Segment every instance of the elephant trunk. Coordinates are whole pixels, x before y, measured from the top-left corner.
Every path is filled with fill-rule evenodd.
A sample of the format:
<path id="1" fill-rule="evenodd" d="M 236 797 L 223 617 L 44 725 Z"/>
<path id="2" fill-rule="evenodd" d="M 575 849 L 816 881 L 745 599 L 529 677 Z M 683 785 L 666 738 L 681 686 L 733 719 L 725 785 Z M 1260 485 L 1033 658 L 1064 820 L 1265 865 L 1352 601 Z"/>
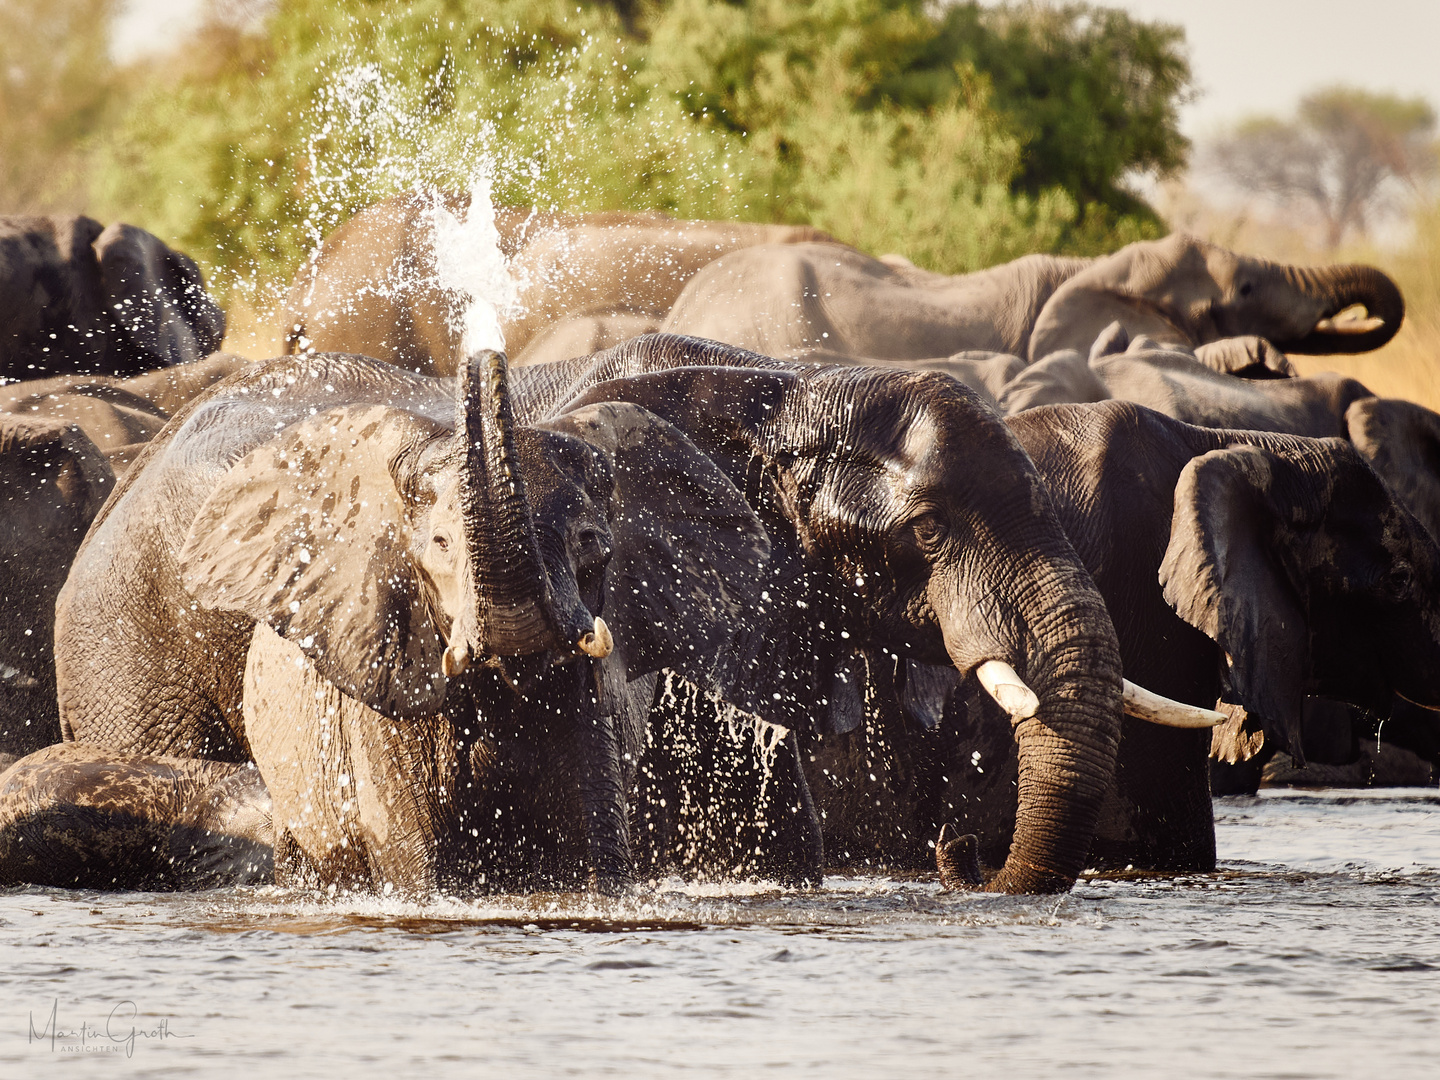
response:
<path id="1" fill-rule="evenodd" d="M 458 377 L 456 430 L 465 438 L 466 461 L 463 469 L 465 529 L 474 588 L 473 616 L 476 625 L 454 627 L 446 663 L 457 648 L 495 656 L 531 655 L 560 649 L 562 642 L 519 462 L 506 356 L 483 349 L 472 355 Z M 459 657 L 457 666 L 463 667 L 466 657 Z"/>
<path id="2" fill-rule="evenodd" d="M 581 698 L 585 706 L 577 710 L 575 748 L 579 785 L 580 805 L 584 820 L 592 887 L 603 894 L 617 894 L 632 882 L 628 824 L 628 807 L 613 717 L 604 706 L 604 682 L 600 665 L 586 662 L 576 665 L 585 684 Z"/>
<path id="3" fill-rule="evenodd" d="M 1389 341 L 1399 329 L 1405 314 L 1404 300 L 1395 282 L 1380 270 L 1362 265 L 1341 265 L 1328 267 L 1284 267 L 1283 272 L 1288 283 L 1322 304 L 1322 313 L 1317 324 L 1294 340 L 1277 340 L 1272 342 L 1284 352 L 1300 354 L 1329 354 L 1358 353 L 1377 349 Z M 1365 306 L 1368 318 L 1350 324 L 1333 322 L 1333 316 L 1356 304 Z"/>
<path id="4" fill-rule="evenodd" d="M 1048 893 L 1069 890 L 1087 859 L 1105 792 L 1113 779 L 1122 716 L 1122 680 L 1118 641 L 1101 597 L 1072 553 L 1070 566 L 1035 555 L 1011 579 L 1022 583 L 1014 607 L 1014 628 L 1008 632 L 977 632 L 973 608 L 956 621 L 940 616 L 947 646 L 960 671 L 973 671 L 988 660 L 1002 660 L 1016 668 L 1034 697 L 1010 711 L 1018 752 L 1018 803 L 1013 841 L 1005 865 L 986 889 L 1012 893 Z"/>

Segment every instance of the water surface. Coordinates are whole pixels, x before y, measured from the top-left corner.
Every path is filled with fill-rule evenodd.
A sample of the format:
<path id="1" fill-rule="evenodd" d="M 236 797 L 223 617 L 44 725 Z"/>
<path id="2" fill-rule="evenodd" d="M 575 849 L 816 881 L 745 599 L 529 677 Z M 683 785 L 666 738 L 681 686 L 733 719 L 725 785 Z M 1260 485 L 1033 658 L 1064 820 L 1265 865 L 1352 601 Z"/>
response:
<path id="1" fill-rule="evenodd" d="M 784 891 L 760 885 L 689 886 L 674 880 L 619 903 L 572 896 L 509 897 L 419 905 L 258 889 L 189 895 L 105 894 L 34 889 L 0 894 L 0 1077 L 47 1075 L 81 1057 L 81 1075 L 234 1075 L 254 1069 L 278 1076 L 752 1076 L 756 1074 L 1149 1077 L 1163 1071 L 1210 1077 L 1435 1076 L 1440 1070 L 1440 795 L 1434 791 L 1276 792 L 1216 802 L 1221 873 L 1180 879 L 1088 880 L 1060 899 L 940 894 L 935 883 L 878 876 L 831 879 L 824 890 Z"/>

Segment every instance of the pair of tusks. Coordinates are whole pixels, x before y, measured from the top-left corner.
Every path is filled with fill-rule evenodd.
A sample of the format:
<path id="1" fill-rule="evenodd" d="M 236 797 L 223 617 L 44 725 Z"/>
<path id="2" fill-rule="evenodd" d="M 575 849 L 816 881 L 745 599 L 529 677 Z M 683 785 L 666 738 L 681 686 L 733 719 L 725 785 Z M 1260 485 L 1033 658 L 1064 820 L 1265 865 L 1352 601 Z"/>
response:
<path id="1" fill-rule="evenodd" d="M 596 659 L 603 659 L 611 653 L 614 647 L 613 636 L 602 618 L 596 617 L 591 631 L 585 633 L 579 640 L 576 647 L 579 652 Z M 442 656 L 442 671 L 447 678 L 455 677 L 467 670 L 470 662 L 470 655 L 468 647 L 459 643 L 448 645 Z"/>
<path id="2" fill-rule="evenodd" d="M 1182 728 L 1211 728 L 1225 721 L 1226 717 L 1218 712 L 1181 703 L 1154 693 L 1128 680 L 1123 680 L 1124 712 L 1133 717 L 1163 726 Z M 1033 717 L 1039 708 L 1039 699 L 1008 663 L 1000 660 L 988 660 L 975 669 L 976 677 L 988 694 L 1016 721 Z"/>

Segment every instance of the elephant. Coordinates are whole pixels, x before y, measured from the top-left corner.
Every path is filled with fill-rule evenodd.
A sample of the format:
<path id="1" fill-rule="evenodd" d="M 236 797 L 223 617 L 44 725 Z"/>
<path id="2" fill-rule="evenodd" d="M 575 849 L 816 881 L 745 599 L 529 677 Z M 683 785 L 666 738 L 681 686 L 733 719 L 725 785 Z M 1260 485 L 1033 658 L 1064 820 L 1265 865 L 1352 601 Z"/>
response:
<path id="1" fill-rule="evenodd" d="M 121 223 L 104 226 L 90 218 L 0 216 L 0 377 L 26 379 L 73 374 L 125 376 L 204 357 L 219 347 L 225 332 L 225 316 L 205 291 L 203 277 L 193 260 L 142 229 Z"/>
<path id="2" fill-rule="evenodd" d="M 202 359 L 125 378 L 102 376 L 62 376 L 39 380 L 28 380 L 0 387 L 0 411 L 21 416 L 52 418 L 78 426 L 101 451 L 117 474 L 121 474 L 143 445 L 156 435 L 170 417 L 198 393 L 252 363 L 244 357 L 218 352 Z"/>
<path id="3" fill-rule="evenodd" d="M 500 251 L 518 284 L 518 296 L 502 315 L 501 330 L 517 365 L 528 363 L 527 346 L 553 323 L 566 316 L 594 317 L 605 323 L 603 334 L 612 335 L 642 320 L 649 328 L 659 324 L 688 279 L 710 260 L 747 245 L 828 241 L 829 236 L 811 227 L 677 220 L 658 213 L 549 214 L 522 208 L 499 207 L 494 211 Z M 463 355 L 461 336 L 463 295 L 438 280 L 433 216 L 438 208 L 455 217 L 470 212 L 470 196 L 445 193 L 429 196 L 412 193 L 389 198 L 357 214 L 328 237 L 295 278 L 282 309 L 287 351 L 341 351 L 366 354 L 427 375 L 453 375 Z"/>
<path id="4" fill-rule="evenodd" d="M 640 407 L 603 401 L 554 413 L 541 424 L 516 424 L 505 357 L 482 350 L 453 382 L 419 376 L 369 358 L 331 354 L 279 358 L 233 377 L 187 405 L 143 452 L 95 522 L 56 605 L 56 668 L 63 737 L 111 751 L 258 764 L 271 791 L 283 874 L 419 894 L 477 883 L 559 884 L 586 873 L 601 889 L 621 888 L 630 874 L 621 741 L 629 707 L 625 681 L 709 646 L 734 611 L 749 605 L 768 544 L 763 528 L 733 485 L 682 433 Z M 321 799 L 346 804 L 362 780 L 361 815 L 335 852 Z M 343 778 L 325 772 L 343 758 Z"/>
<path id="5" fill-rule="evenodd" d="M 268 794 L 255 766 L 119 753 L 73 743 L 58 743 L 28 755 L 0 774 L 0 885 L 28 884 L 107 890 L 189 890 L 269 883 L 273 878 L 273 838 Z"/>
<path id="6" fill-rule="evenodd" d="M 1063 533 L 1031 463 L 996 414 L 970 388 L 940 373 L 788 364 L 712 342 L 660 334 L 635 339 L 590 358 L 516 372 L 517 397 L 538 412 L 600 399 L 633 401 L 683 429 L 744 491 L 771 535 L 766 587 L 731 643 L 712 660 L 675 670 L 727 704 L 797 734 L 832 729 L 852 704 L 855 650 L 886 650 L 974 678 L 1007 709 L 1018 749 L 1020 815 L 1006 864 L 986 887 L 1009 892 L 1064 891 L 1086 863 L 1099 799 L 1111 779 L 1122 697 L 1113 632 L 1102 602 Z"/>
<path id="7" fill-rule="evenodd" d="M 1307 377 L 1239 378 L 1218 371 L 1184 347 L 1163 346 L 1143 335 L 1130 340 L 1119 323 L 1110 325 L 1095 344 L 1088 359 L 1073 350 L 1061 350 L 1022 370 L 995 394 L 1000 407 L 1011 415 L 1046 404 L 1116 399 L 1134 402 L 1197 426 L 1347 438 L 1430 531 L 1440 538 L 1440 415 L 1415 403 L 1377 397 L 1363 383 L 1331 372 Z"/>
<path id="8" fill-rule="evenodd" d="M 77 426 L 52 419 L 0 414 L 0 555 L 0 727 L 0 770 L 24 755 L 60 740 L 53 660 L 53 624 L 56 599 L 73 558 L 93 518 L 115 485 L 113 473 L 105 458 Z"/>
<path id="9" fill-rule="evenodd" d="M 1124 719 L 1113 786 L 1106 794 L 1089 865 L 1188 871 L 1211 871 L 1215 859 L 1208 762 L 1212 744 L 1233 744 L 1259 734 L 1304 763 L 1303 719 L 1308 694 L 1384 709 L 1393 693 L 1430 706 L 1440 702 L 1440 547 L 1351 446 L 1343 441 L 1194 427 L 1128 402 L 1038 407 L 1007 419 L 1007 425 L 1035 463 L 1068 536 L 1096 581 L 1116 627 L 1126 677 L 1182 702 L 1209 705 L 1223 698 L 1232 719 L 1214 732 L 1165 729 Z M 892 778 L 888 797 L 921 824 L 904 832 L 891 855 L 913 863 L 927 857 L 924 845 L 948 818 L 982 837 L 981 856 L 993 864 L 1005 850 L 1015 771 L 1004 719 L 978 695 L 952 692 L 955 679 L 911 667 L 882 697 L 897 704 L 871 727 L 903 746 L 908 789 Z M 844 819 L 845 800 L 880 798 L 853 759 L 866 735 L 857 731 L 848 742 L 817 755 L 819 767 L 844 776 L 846 783 L 816 783 L 816 798 L 852 846 L 868 850 Z M 874 665 L 887 677 L 894 668 L 881 656 Z"/>
<path id="10" fill-rule="evenodd" d="M 986 270 L 952 277 L 888 263 L 836 244 L 763 245 L 732 252 L 708 264 L 687 283 L 662 325 L 662 331 L 712 338 L 769 355 L 789 355 L 800 349 L 821 348 L 852 356 L 888 360 L 925 360 L 971 349 L 1012 354 L 1033 362 L 1061 349 L 1088 351 L 1102 329 L 1118 319 L 1130 334 L 1193 347 L 1246 335 L 1262 339 L 1285 353 L 1349 353 L 1376 349 L 1397 333 L 1405 310 L 1402 296 L 1390 277 L 1365 265 L 1300 268 L 1242 256 L 1190 236 L 1175 233 L 1163 240 L 1135 242 L 1112 254 L 1092 259 L 1031 255 Z M 1355 305 L 1364 305 L 1369 319 L 1334 318 Z M 1242 363 L 1265 363 L 1263 351 Z"/>

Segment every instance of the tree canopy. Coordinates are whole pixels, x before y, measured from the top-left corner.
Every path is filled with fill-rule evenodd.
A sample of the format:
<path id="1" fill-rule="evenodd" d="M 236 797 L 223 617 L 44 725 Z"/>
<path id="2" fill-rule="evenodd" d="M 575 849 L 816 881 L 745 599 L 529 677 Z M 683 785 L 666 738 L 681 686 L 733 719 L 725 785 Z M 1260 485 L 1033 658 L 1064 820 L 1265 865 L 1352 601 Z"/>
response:
<path id="1" fill-rule="evenodd" d="M 682 215 L 812 223 L 870 251 L 898 251 L 937 270 L 964 271 L 1032 251 L 1090 252 L 1164 231 L 1153 211 L 1125 189 L 1128 174 L 1177 170 L 1188 153 L 1176 116 L 1192 85 L 1180 30 L 1089 5 L 935 5 L 924 0 L 486 0 L 278 0 L 257 20 L 253 4 L 231 2 L 246 18 L 213 19 L 190 46 L 133 74 L 115 119 L 87 144 L 92 212 L 132 220 L 191 250 L 225 286 L 285 279 L 320 238 L 363 206 L 405 187 L 463 185 L 483 167 L 502 202 L 574 209 L 659 209 Z"/>
<path id="2" fill-rule="evenodd" d="M 1216 168 L 1240 189 L 1265 195 L 1284 208 L 1314 213 L 1323 224 L 1325 246 L 1333 252 L 1349 233 L 1362 239 L 1375 219 L 1397 208 L 1402 196 L 1436 173 L 1436 113 L 1426 102 L 1336 85 L 1304 96 L 1293 118 L 1249 117 L 1210 149 Z"/>

